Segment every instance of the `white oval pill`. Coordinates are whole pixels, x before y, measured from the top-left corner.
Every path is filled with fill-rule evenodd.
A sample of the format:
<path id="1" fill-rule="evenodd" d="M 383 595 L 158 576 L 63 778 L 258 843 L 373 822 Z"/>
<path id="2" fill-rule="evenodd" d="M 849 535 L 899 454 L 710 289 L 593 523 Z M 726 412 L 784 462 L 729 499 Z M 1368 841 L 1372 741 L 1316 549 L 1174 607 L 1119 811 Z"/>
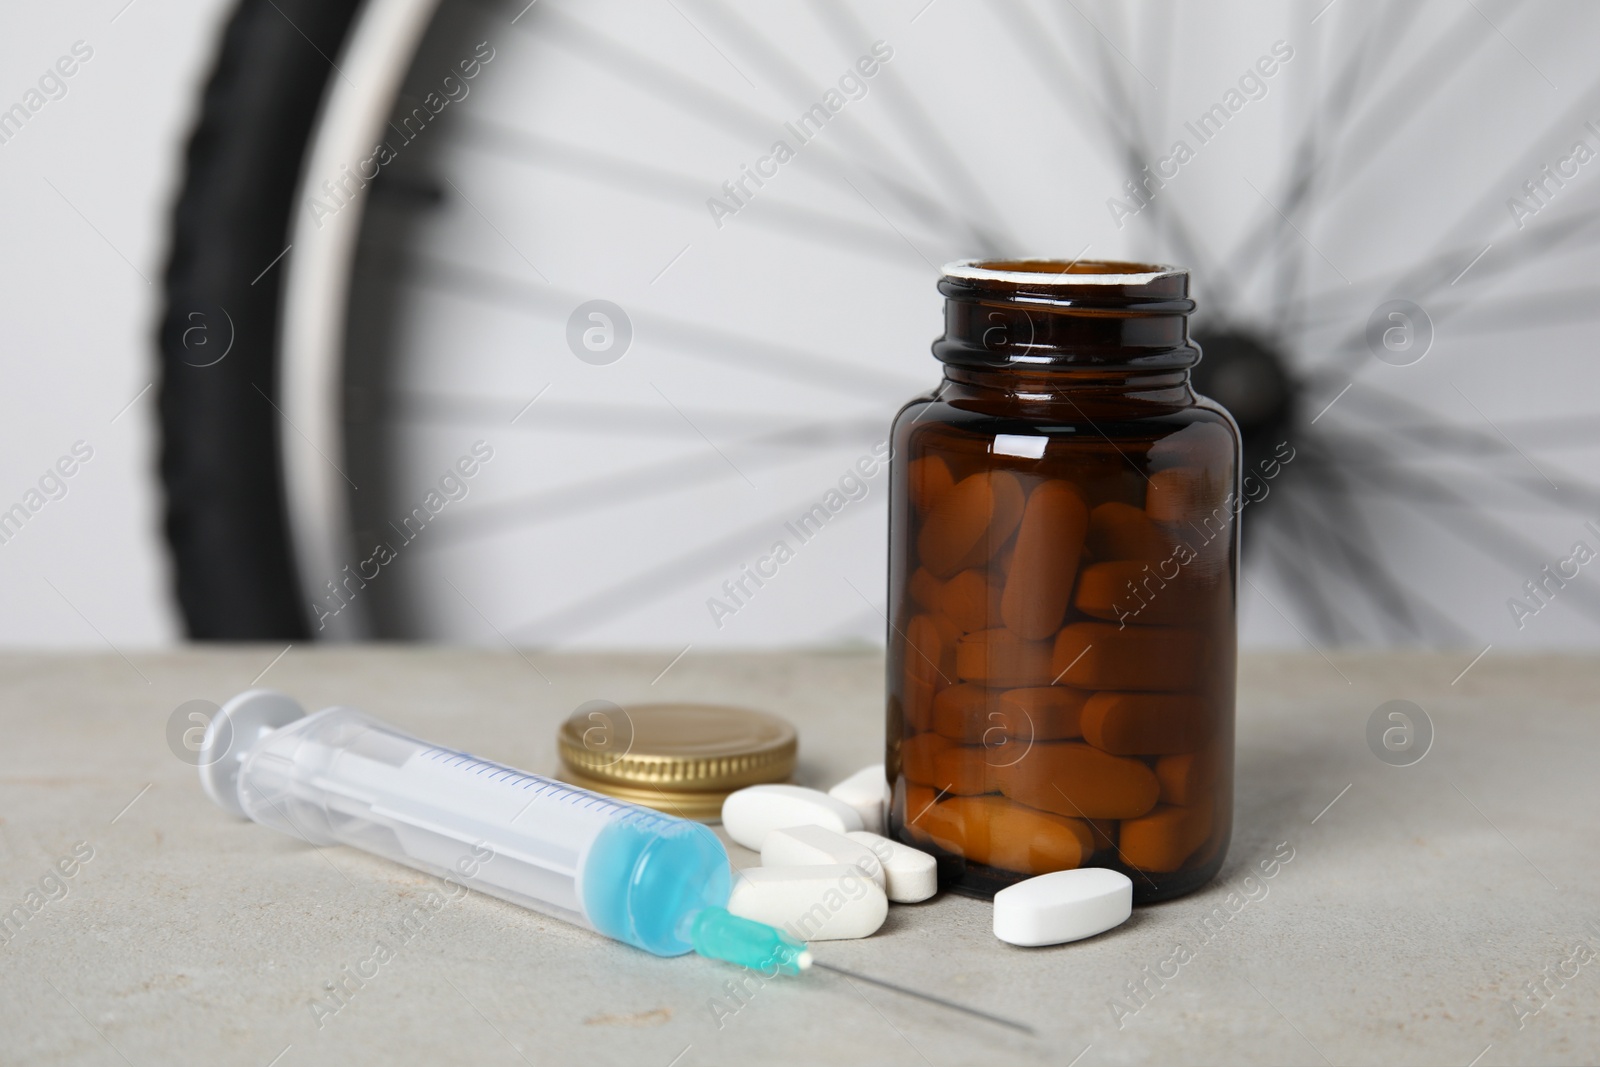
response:
<path id="1" fill-rule="evenodd" d="M 888 902 L 884 892 L 860 868 L 847 864 L 749 868 L 737 872 L 727 907 L 732 914 L 773 926 L 801 941 L 861 938 L 878 931 L 887 916 Z"/>
<path id="2" fill-rule="evenodd" d="M 837 784 L 828 791 L 829 795 L 846 803 L 857 810 L 862 818 L 863 830 L 880 835 L 884 829 L 885 813 L 891 796 L 884 765 L 880 763 L 864 768 Z"/>
<path id="3" fill-rule="evenodd" d="M 933 896 L 937 890 L 937 865 L 933 856 L 904 844 L 871 832 L 859 831 L 846 834 L 846 839 L 865 845 L 882 863 L 887 894 L 890 901 L 898 903 L 920 902 Z"/>
<path id="4" fill-rule="evenodd" d="M 859 867 L 882 888 L 885 884 L 883 866 L 879 858 L 871 848 L 842 834 L 824 827 L 811 825 L 780 828 L 769 831 L 760 849 L 762 867 L 806 866 L 847 864 Z"/>
<path id="5" fill-rule="evenodd" d="M 1132 907 L 1132 882 L 1125 874 L 1103 868 L 1080 868 L 1041 875 L 1002 889 L 994 896 L 994 935 L 1001 940 L 1019 946 L 1039 946 L 1070 942 L 1104 932 L 1129 919 Z"/>
<path id="6" fill-rule="evenodd" d="M 773 829 L 803 825 L 820 825 L 839 833 L 863 829 L 860 814 L 847 804 L 817 790 L 786 784 L 763 784 L 740 789 L 730 794 L 722 805 L 722 822 L 729 836 L 744 847 L 759 851 L 766 836 Z"/>

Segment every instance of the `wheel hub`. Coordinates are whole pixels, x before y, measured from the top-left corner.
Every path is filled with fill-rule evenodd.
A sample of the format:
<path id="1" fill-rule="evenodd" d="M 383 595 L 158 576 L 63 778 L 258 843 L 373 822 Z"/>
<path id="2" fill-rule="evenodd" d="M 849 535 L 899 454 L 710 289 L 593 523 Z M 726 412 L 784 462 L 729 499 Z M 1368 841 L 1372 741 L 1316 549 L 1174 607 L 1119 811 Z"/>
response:
<path id="1" fill-rule="evenodd" d="M 1288 361 L 1278 344 L 1257 333 L 1234 329 L 1210 331 L 1201 329 L 1194 338 L 1204 355 L 1191 374 L 1195 390 L 1223 405 L 1234 418 L 1242 434 L 1244 471 L 1260 470 L 1259 463 L 1271 456 L 1280 443 L 1289 439 L 1297 408 L 1297 390 L 1288 370 Z"/>

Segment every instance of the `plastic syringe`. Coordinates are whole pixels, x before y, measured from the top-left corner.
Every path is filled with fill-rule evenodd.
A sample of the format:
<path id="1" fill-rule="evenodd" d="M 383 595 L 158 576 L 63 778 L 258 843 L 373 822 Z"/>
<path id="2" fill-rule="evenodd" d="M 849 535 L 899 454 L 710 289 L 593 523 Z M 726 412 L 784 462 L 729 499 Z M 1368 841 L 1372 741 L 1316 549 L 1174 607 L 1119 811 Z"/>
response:
<path id="1" fill-rule="evenodd" d="M 292 697 L 258 688 L 233 697 L 208 724 L 200 755 L 200 776 L 206 792 L 222 808 L 315 845 L 347 844 L 666 957 L 693 951 L 769 972 L 798 973 L 812 963 L 805 945 L 771 927 L 726 912 L 732 876 L 725 848 L 708 827 L 415 739 L 352 708 L 333 707 L 308 715 Z"/>

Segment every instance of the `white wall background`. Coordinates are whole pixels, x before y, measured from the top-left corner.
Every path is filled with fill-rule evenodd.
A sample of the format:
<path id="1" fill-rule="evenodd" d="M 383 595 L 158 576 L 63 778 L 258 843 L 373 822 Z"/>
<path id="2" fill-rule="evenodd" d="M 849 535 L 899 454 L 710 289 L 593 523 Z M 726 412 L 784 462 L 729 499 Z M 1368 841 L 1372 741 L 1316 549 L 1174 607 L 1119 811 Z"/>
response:
<path id="1" fill-rule="evenodd" d="M 6 205 L 0 262 L 0 349 L 6 387 L 0 394 L 0 509 L 22 501 L 49 467 L 81 440 L 94 454 L 67 482 L 66 496 L 47 502 L 0 551 L 0 645 L 144 647 L 173 641 L 182 631 L 171 596 L 161 525 L 157 459 L 153 344 L 166 246 L 166 221 L 200 87 L 209 69 L 226 0 L 104 0 L 88 3 L 28 3 L 11 0 L 0 9 L 0 108 L 18 102 L 74 43 L 82 40 L 94 53 L 67 82 L 66 95 L 48 102 L 0 150 L 0 203 Z"/>

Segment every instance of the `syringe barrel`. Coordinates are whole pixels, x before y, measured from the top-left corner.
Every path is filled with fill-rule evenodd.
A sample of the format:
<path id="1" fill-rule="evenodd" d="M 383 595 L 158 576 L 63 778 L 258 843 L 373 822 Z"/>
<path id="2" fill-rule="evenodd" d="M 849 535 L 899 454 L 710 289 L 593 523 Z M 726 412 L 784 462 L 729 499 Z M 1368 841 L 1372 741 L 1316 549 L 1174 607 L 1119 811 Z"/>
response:
<path id="1" fill-rule="evenodd" d="M 251 819 L 314 844 L 347 844 L 668 957 L 690 951 L 690 922 L 695 912 L 727 903 L 732 878 L 725 849 L 707 827 L 437 746 L 409 736 L 354 709 L 335 706 L 263 734 L 239 760 L 238 803 Z"/>

